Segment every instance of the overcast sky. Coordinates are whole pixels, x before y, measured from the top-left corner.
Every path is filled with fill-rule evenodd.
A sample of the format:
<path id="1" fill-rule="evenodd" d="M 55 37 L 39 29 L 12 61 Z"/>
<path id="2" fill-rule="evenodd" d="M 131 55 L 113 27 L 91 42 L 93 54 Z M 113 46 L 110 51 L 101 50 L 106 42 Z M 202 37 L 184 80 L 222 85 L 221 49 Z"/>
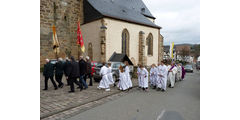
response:
<path id="1" fill-rule="evenodd" d="M 174 42 L 175 44 L 186 43 L 191 43 L 195 44 L 200 43 L 200 0 L 143 0 L 146 5 L 150 11 L 156 18 L 156 19 L 155 23 L 163 28 L 161 29 L 160 33 L 164 36 L 164 45 L 169 45 L 170 42 Z"/>

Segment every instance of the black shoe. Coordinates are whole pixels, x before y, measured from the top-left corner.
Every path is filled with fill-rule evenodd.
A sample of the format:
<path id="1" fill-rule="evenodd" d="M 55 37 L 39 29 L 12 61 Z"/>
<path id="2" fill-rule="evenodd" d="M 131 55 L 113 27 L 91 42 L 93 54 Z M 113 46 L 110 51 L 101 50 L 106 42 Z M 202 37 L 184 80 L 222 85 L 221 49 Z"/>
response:
<path id="1" fill-rule="evenodd" d="M 78 87 L 76 88 L 78 89 L 82 89 L 84 88 Z"/>
<path id="2" fill-rule="evenodd" d="M 53 89 L 55 90 L 59 89 L 57 88 Z"/>
<path id="3" fill-rule="evenodd" d="M 68 93 L 74 93 L 74 91 L 68 91 Z"/>
<path id="4" fill-rule="evenodd" d="M 87 85 L 90 86 L 94 86 L 91 84 Z"/>
<path id="5" fill-rule="evenodd" d="M 45 88 L 46 89 L 41 89 L 44 90 L 49 90 Z"/>
<path id="6" fill-rule="evenodd" d="M 63 84 L 59 87 L 62 88 L 63 88 L 64 84 Z"/>
<path id="7" fill-rule="evenodd" d="M 116 84 L 114 82 L 114 87 L 116 87 Z"/>

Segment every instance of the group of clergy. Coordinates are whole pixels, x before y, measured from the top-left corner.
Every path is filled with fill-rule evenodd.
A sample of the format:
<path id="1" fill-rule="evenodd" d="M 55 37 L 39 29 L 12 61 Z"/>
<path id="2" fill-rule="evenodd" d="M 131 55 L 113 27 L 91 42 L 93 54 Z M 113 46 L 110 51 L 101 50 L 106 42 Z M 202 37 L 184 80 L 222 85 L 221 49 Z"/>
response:
<path id="1" fill-rule="evenodd" d="M 106 67 L 104 62 L 103 64 L 103 68 L 102 66 L 100 70 L 100 76 L 101 74 L 102 78 L 99 84 L 98 89 L 105 89 L 105 91 L 110 91 L 110 85 L 112 85 L 116 86 L 115 81 L 113 79 L 111 64 L 112 63 L 108 63 Z M 117 85 L 117 87 L 120 89 L 118 90 L 122 90 L 122 91 L 131 89 L 133 85 L 132 84 L 131 77 L 129 71 L 130 73 L 129 65 L 128 61 L 123 62 L 125 63 L 124 69 L 120 64 L 119 71 L 119 81 Z"/>
<path id="2" fill-rule="evenodd" d="M 154 64 L 151 65 L 150 74 L 150 84 L 153 88 L 154 89 L 160 90 L 164 92 L 165 90 L 166 92 L 167 86 L 173 88 L 175 84 L 175 81 L 180 81 L 184 80 L 185 72 L 184 68 L 181 63 L 176 64 L 173 62 L 170 63 L 172 64 L 168 64 L 168 63 L 164 61 L 160 61 L 162 62 L 157 66 Z M 143 81 L 142 78 L 139 78 L 139 87 L 142 87 L 142 85 L 141 81 Z M 142 74 L 142 72 L 140 72 L 140 74 Z M 143 70 L 145 71 L 147 70 Z M 143 75 L 139 75 L 141 76 Z"/>
<path id="3" fill-rule="evenodd" d="M 157 89 L 159 91 L 166 91 L 167 87 L 173 88 L 175 83 L 175 81 L 180 81 L 184 80 L 185 72 L 184 68 L 181 63 L 176 64 L 173 62 L 170 64 L 164 61 L 162 61 L 157 66 L 154 64 L 151 65 L 151 68 L 149 72 L 148 71 L 143 65 L 138 65 L 137 71 L 139 88 L 140 88 L 144 91 L 147 91 L 149 86 L 148 83 L 150 83 L 150 85 L 153 89 Z M 124 62 L 125 66 L 120 66 L 119 69 L 119 81 L 117 85 L 118 89 L 123 91 L 131 89 L 133 85 L 132 84 L 131 77 L 129 73 L 130 72 L 129 67 L 129 65 L 127 61 Z M 98 87 L 98 89 L 105 89 L 105 91 L 110 91 L 110 85 L 112 85 L 116 86 L 115 81 L 113 79 L 111 64 L 112 63 L 108 63 L 107 66 L 103 66 L 100 71 L 100 76 L 101 74 L 102 78 Z M 147 79 L 149 75 L 150 79 Z"/>

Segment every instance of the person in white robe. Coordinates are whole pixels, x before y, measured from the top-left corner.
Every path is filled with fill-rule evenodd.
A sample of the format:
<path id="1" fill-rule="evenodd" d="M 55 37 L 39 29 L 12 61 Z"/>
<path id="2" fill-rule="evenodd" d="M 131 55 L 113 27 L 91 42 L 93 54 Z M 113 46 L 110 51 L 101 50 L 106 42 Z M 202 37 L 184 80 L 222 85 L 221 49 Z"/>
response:
<path id="1" fill-rule="evenodd" d="M 141 82 L 142 86 L 142 89 L 145 91 L 147 91 L 148 87 L 148 72 L 145 67 L 144 68 L 141 64 L 141 70 L 140 75 L 141 73 L 140 80 L 142 83 Z"/>
<path id="2" fill-rule="evenodd" d="M 128 61 L 125 61 L 125 71 L 124 69 L 128 82 L 129 89 L 130 88 L 132 88 L 132 83 L 130 74 L 130 70 L 128 65 L 129 65 Z"/>
<path id="3" fill-rule="evenodd" d="M 168 75 L 170 84 L 169 87 L 172 88 L 174 87 L 175 83 L 175 76 L 177 72 L 177 67 L 176 67 L 174 62 L 172 62 L 170 68 L 169 67 L 168 65 L 169 70 L 168 71 Z"/>
<path id="4" fill-rule="evenodd" d="M 159 66 L 159 75 L 158 73 L 159 77 L 159 81 L 157 85 L 159 91 L 159 89 L 162 91 L 166 91 L 167 81 L 168 69 L 166 65 L 165 66 L 164 61 L 161 61 L 161 64 Z"/>
<path id="5" fill-rule="evenodd" d="M 158 88 L 157 87 L 158 75 L 158 67 L 154 64 L 155 67 L 154 68 L 155 73 L 154 76 L 154 85 L 155 85 L 154 89 Z"/>
<path id="6" fill-rule="evenodd" d="M 119 81 L 117 86 L 119 89 L 119 90 L 123 91 L 128 89 L 129 88 L 127 82 L 128 82 L 126 76 L 125 72 L 124 71 L 122 66 L 120 66 L 119 69 Z"/>
<path id="7" fill-rule="evenodd" d="M 177 75 L 176 79 L 177 77 L 177 81 L 181 81 L 182 77 L 182 67 L 180 63 L 178 63 L 177 66 L 177 72 L 176 77 Z"/>
<path id="8" fill-rule="evenodd" d="M 103 66 L 100 70 L 100 74 L 102 77 L 102 78 L 99 84 L 98 89 L 105 89 L 105 91 L 110 91 L 109 82 L 107 74 L 108 73 L 108 69 L 105 65 L 105 63 L 103 63 Z"/>
<path id="9" fill-rule="evenodd" d="M 142 87 L 140 79 L 140 75 L 141 69 L 140 68 L 140 64 L 138 64 L 137 72 L 138 78 L 138 82 L 139 88 L 143 88 Z"/>
<path id="10" fill-rule="evenodd" d="M 156 85 L 157 91 L 160 87 L 160 63 L 158 63 L 156 67 Z"/>
<path id="11" fill-rule="evenodd" d="M 115 82 L 113 79 L 112 71 L 111 64 L 112 63 L 108 63 L 108 69 L 107 74 L 109 82 L 109 85 L 113 85 Z"/>
<path id="12" fill-rule="evenodd" d="M 167 75 L 167 81 L 168 85 L 167 83 L 168 87 L 170 84 L 170 77 L 168 73 Z M 169 71 L 171 67 L 172 66 L 168 63 L 166 63 L 167 69 Z"/>
<path id="13" fill-rule="evenodd" d="M 156 81 L 157 77 L 157 69 L 155 64 L 153 64 L 151 65 L 150 74 L 150 83 L 154 90 L 156 88 L 156 84 L 157 80 Z"/>

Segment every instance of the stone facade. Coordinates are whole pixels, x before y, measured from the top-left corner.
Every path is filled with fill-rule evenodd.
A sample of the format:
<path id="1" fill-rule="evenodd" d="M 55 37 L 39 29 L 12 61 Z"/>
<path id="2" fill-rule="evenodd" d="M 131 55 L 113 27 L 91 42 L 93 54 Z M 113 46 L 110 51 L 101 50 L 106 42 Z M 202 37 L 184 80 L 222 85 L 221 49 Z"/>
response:
<path id="1" fill-rule="evenodd" d="M 138 64 L 142 64 L 143 66 L 146 62 L 147 61 L 143 61 L 145 60 L 144 55 L 145 57 L 145 53 L 144 50 L 145 52 L 145 47 L 144 43 L 145 37 L 144 38 L 145 33 L 142 31 L 140 31 L 139 34 L 139 45 L 138 46 L 139 50 L 138 55 L 139 59 L 138 60 Z"/>
<path id="2" fill-rule="evenodd" d="M 163 60 L 164 52 L 163 40 L 164 38 L 160 33 L 160 29 L 159 31 L 158 34 L 159 32 L 158 45 L 158 63 L 159 63 Z"/>
<path id="3" fill-rule="evenodd" d="M 83 23 L 83 8 L 82 4 L 83 0 L 41 0 L 40 3 L 40 65 L 42 65 L 46 62 L 44 60 L 47 58 L 52 59 L 56 59 L 55 53 L 53 51 L 52 41 L 53 43 L 52 36 L 52 26 L 55 25 L 56 27 L 56 31 L 58 39 L 60 43 L 60 52 L 58 56 L 59 57 L 63 57 L 63 58 L 67 56 L 71 53 L 75 58 L 78 56 L 78 48 L 76 44 L 77 38 L 77 21 L 80 21 L 80 23 Z"/>

